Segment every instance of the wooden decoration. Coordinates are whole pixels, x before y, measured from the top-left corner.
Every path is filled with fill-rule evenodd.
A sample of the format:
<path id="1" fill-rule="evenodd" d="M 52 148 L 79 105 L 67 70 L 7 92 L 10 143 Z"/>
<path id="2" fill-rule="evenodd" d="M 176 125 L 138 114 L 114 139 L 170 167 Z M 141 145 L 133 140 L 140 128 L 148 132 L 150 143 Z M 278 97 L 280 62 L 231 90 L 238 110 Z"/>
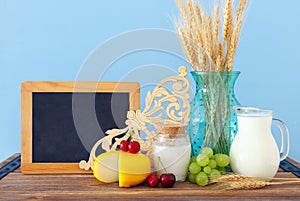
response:
<path id="1" fill-rule="evenodd" d="M 126 114 L 128 110 L 134 111 L 139 109 L 140 99 L 139 83 L 133 82 L 23 82 L 21 88 L 21 123 L 22 130 L 21 165 L 21 169 L 24 174 L 42 174 L 65 173 L 87 173 L 90 171 L 84 171 L 78 167 L 78 163 L 82 158 L 82 154 L 88 160 L 90 150 L 86 149 L 78 135 L 74 120 L 72 96 L 75 94 L 84 97 L 94 95 L 95 104 L 94 109 L 97 116 L 96 120 L 101 118 L 109 122 L 105 122 L 100 126 L 106 125 L 106 127 L 115 126 L 115 122 L 107 117 L 113 112 L 109 104 L 113 95 L 116 95 L 120 100 L 117 108 L 124 117 L 122 121 L 126 120 Z M 82 112 L 84 112 L 84 105 L 82 105 Z M 88 122 L 84 126 L 89 128 Z M 86 133 L 87 137 L 90 133 Z"/>
<path id="2" fill-rule="evenodd" d="M 104 150 L 109 151 L 116 150 L 117 147 L 122 140 L 126 140 L 131 136 L 134 140 L 139 141 L 142 150 L 149 154 L 151 153 L 152 145 L 153 140 L 156 134 L 154 129 L 149 129 L 149 126 L 158 127 L 162 125 L 162 123 L 167 124 L 180 124 L 187 125 L 189 120 L 190 107 L 189 102 L 189 94 L 190 84 L 186 77 L 187 75 L 186 67 L 180 66 L 178 69 L 179 75 L 169 77 L 161 81 L 152 92 L 148 92 L 145 99 L 145 106 L 144 110 L 128 111 L 127 115 L 127 119 L 125 123 L 127 126 L 122 129 L 113 129 L 106 131 L 108 135 L 96 142 L 91 151 L 88 162 L 82 160 L 79 164 L 79 168 L 86 170 L 93 169 L 93 164 L 96 157 L 96 151 L 100 145 Z M 146 136 L 142 138 L 139 131 L 143 131 Z M 166 86 L 171 84 L 171 90 Z M 116 139 L 114 143 L 112 143 L 112 139 Z"/>

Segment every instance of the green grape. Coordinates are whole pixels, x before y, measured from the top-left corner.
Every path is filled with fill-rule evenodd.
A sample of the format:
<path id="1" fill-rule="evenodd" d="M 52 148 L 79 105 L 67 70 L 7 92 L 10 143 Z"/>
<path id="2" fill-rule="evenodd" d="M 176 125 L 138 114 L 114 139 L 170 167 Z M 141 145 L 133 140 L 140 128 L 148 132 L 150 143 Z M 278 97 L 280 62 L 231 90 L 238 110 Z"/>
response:
<path id="1" fill-rule="evenodd" d="M 190 158 L 190 165 L 192 162 L 196 162 L 196 157 L 194 156 Z"/>
<path id="2" fill-rule="evenodd" d="M 198 165 L 204 167 L 208 165 L 209 161 L 209 157 L 205 154 L 200 153 L 196 158 L 196 161 Z"/>
<path id="3" fill-rule="evenodd" d="M 196 174 L 200 172 L 201 170 L 201 168 L 196 162 L 192 162 L 189 166 L 189 172 L 192 174 Z"/>
<path id="4" fill-rule="evenodd" d="M 189 174 L 189 177 L 188 178 L 191 183 L 196 183 L 196 178 L 197 174 Z"/>
<path id="5" fill-rule="evenodd" d="M 203 168 L 203 170 L 206 174 L 210 174 L 212 169 L 208 166 L 207 166 Z"/>
<path id="6" fill-rule="evenodd" d="M 199 172 L 201 173 L 198 173 L 195 179 L 196 183 L 200 186 L 204 186 L 208 184 L 208 176 L 203 172 Z"/>
<path id="7" fill-rule="evenodd" d="M 225 167 L 229 165 L 230 161 L 229 155 L 228 157 L 226 154 L 216 154 L 215 156 L 215 160 L 218 166 L 221 167 Z"/>
<path id="8" fill-rule="evenodd" d="M 217 166 L 216 169 L 220 171 L 222 175 L 225 175 L 226 173 L 226 168 L 225 167 L 221 167 Z"/>
<path id="9" fill-rule="evenodd" d="M 221 175 L 220 171 L 219 171 L 216 169 L 212 169 L 210 174 L 209 177 L 211 181 L 212 181 L 220 177 Z"/>
<path id="10" fill-rule="evenodd" d="M 206 154 L 209 158 L 212 158 L 213 154 L 213 150 L 212 149 L 208 147 L 203 147 L 205 148 L 202 148 L 201 152 L 202 154 Z"/>
<path id="11" fill-rule="evenodd" d="M 211 159 L 212 160 L 209 160 L 208 166 L 213 169 L 216 168 L 217 164 L 215 160 Z"/>

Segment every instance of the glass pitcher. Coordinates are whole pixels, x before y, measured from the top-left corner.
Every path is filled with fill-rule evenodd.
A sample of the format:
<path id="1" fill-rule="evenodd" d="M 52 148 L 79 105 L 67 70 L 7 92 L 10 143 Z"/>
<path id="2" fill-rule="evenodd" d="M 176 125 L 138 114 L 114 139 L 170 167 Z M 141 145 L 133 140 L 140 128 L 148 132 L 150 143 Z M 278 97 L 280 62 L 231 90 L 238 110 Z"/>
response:
<path id="1" fill-rule="evenodd" d="M 274 113 L 270 110 L 248 107 L 238 106 L 234 108 L 238 119 L 238 132 L 231 146 L 230 152 L 231 166 L 233 172 L 247 176 L 256 177 L 260 177 L 265 180 L 271 180 L 277 172 L 280 161 L 285 159 L 289 152 L 289 132 L 285 123 L 281 120 L 272 118 Z M 271 132 L 272 120 L 281 132 L 281 147 L 279 151 L 275 140 Z"/>

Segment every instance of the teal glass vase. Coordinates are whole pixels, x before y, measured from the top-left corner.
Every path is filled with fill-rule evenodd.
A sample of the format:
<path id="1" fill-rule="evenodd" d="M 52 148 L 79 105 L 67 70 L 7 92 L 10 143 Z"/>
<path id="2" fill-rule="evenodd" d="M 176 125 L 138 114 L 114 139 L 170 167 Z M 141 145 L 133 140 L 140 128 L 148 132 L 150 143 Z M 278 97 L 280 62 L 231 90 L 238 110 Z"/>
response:
<path id="1" fill-rule="evenodd" d="M 191 104 L 190 120 L 187 127 L 187 131 L 190 137 L 192 148 L 192 155 L 197 156 L 201 151 L 202 147 L 209 147 L 213 149 L 215 153 L 220 153 L 229 154 L 231 144 L 237 132 L 237 118 L 233 108 L 235 106 L 240 105 L 234 94 L 234 86 L 240 72 L 236 71 L 232 71 L 228 72 L 191 72 L 191 73 L 196 84 L 196 92 Z"/>

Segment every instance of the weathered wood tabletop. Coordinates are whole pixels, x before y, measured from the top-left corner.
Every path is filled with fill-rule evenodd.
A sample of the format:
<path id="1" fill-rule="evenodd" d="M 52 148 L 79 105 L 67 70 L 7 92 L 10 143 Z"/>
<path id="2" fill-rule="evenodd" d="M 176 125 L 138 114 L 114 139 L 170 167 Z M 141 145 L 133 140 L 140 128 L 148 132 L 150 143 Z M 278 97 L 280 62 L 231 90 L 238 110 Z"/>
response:
<path id="1" fill-rule="evenodd" d="M 109 184 L 103 184 L 98 181 L 91 175 L 65 175 L 23 175 L 19 168 L 17 170 L 9 174 L 0 181 L 0 200 L 96 200 L 94 199 L 103 200 L 175 200 L 300 200 L 300 184 L 269 186 L 262 189 L 252 190 L 243 190 L 227 191 L 214 188 L 213 185 L 204 187 L 200 187 L 194 184 L 187 182 L 177 182 L 173 188 L 149 188 L 146 184 L 131 188 L 119 188 L 117 183 Z M 289 172 L 279 171 L 276 177 L 285 178 L 294 178 L 295 176 Z M 0 168 L 2 166 L 16 155 L 15 155 L 0 164 Z M 300 165 L 296 164 L 299 168 Z"/>

